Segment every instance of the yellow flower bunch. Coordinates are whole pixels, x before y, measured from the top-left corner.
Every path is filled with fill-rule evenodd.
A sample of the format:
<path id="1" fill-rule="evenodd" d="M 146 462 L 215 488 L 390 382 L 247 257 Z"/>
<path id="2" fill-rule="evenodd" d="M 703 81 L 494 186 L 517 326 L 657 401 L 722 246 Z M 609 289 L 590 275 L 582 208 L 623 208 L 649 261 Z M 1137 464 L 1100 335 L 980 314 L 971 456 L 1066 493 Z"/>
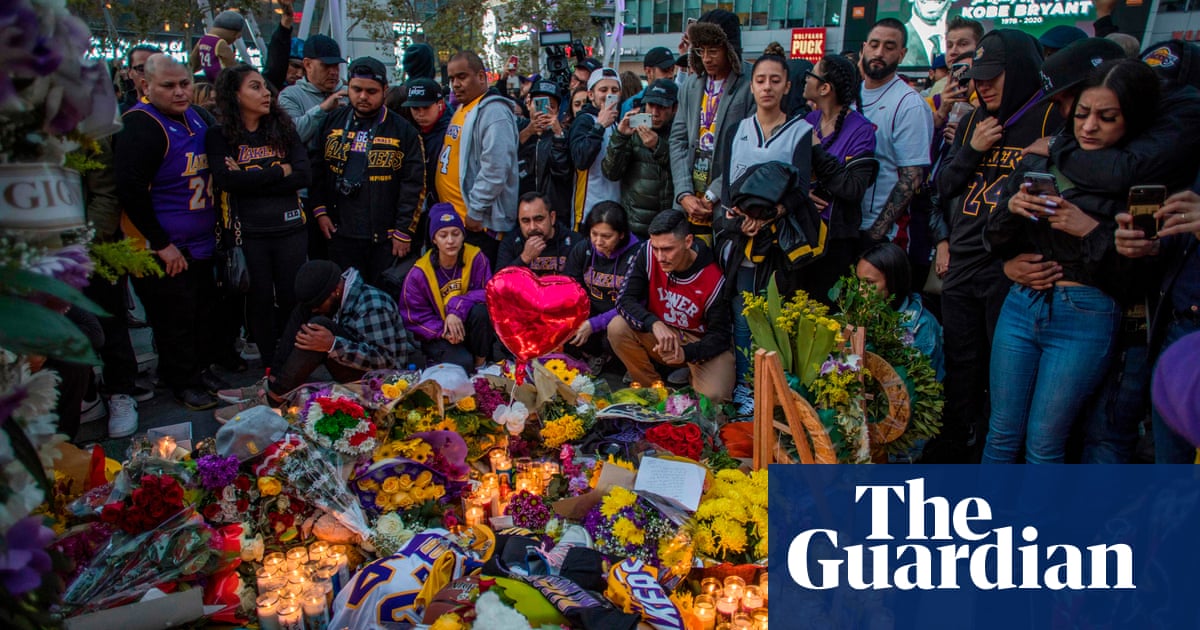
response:
<path id="1" fill-rule="evenodd" d="M 582 420 L 572 414 L 568 414 L 547 422 L 541 430 L 540 434 L 545 446 L 549 448 L 556 448 L 567 442 L 583 437 L 584 427 Z"/>
<path id="2" fill-rule="evenodd" d="M 632 521 L 624 516 L 615 521 L 613 525 L 613 534 L 620 543 L 626 545 L 635 545 L 639 546 L 645 544 L 645 532 Z"/>
<path id="3" fill-rule="evenodd" d="M 711 487 L 705 495 L 692 520 L 691 531 L 696 551 L 703 555 L 723 561 L 736 562 L 753 562 L 767 556 L 767 480 L 765 471 L 756 471 L 748 475 L 735 468 L 718 472 Z"/>
<path id="4" fill-rule="evenodd" d="M 589 487 L 595 488 L 601 474 L 604 465 L 615 465 L 635 473 L 637 468 L 631 463 L 623 460 L 617 460 L 610 454 L 605 461 L 599 461 L 593 470 L 589 482 Z"/>
<path id="5" fill-rule="evenodd" d="M 257 484 L 260 494 L 265 497 L 274 496 L 280 494 L 282 490 L 282 483 L 277 479 L 270 476 L 258 477 Z"/>
<path id="6" fill-rule="evenodd" d="M 612 518 L 621 510 L 634 504 L 637 499 L 637 495 L 633 492 L 625 488 L 619 487 L 614 487 L 609 492 L 602 500 L 601 509 L 601 513 L 607 518 Z"/>
<path id="7" fill-rule="evenodd" d="M 439 499 L 446 494 L 443 485 L 432 483 L 432 472 L 424 471 L 414 479 L 411 475 L 406 474 L 390 477 L 384 480 L 375 498 L 375 503 L 378 508 L 385 511 L 396 509 L 405 510 L 420 505 L 426 501 Z M 363 488 L 363 479 L 358 484 Z"/>
<path id="8" fill-rule="evenodd" d="M 407 440 L 394 440 L 378 446 L 373 455 L 373 461 L 377 462 L 385 459 L 398 458 L 406 458 L 423 464 L 427 459 L 433 455 L 432 447 L 426 442 L 418 438 Z"/>
<path id="9" fill-rule="evenodd" d="M 458 432 L 457 423 L 451 416 L 447 415 L 439 422 L 434 426 L 434 430 Z"/>
<path id="10" fill-rule="evenodd" d="M 406 380 L 402 379 L 393 384 L 385 384 L 381 386 L 380 391 L 386 397 L 393 400 L 398 398 L 409 388 L 409 384 Z"/>
<path id="11" fill-rule="evenodd" d="M 458 410 L 465 412 L 474 412 L 477 408 L 477 404 L 475 399 L 472 395 L 459 400 L 455 405 Z"/>
<path id="12" fill-rule="evenodd" d="M 464 625 L 463 619 L 458 615 L 454 613 L 447 613 L 442 615 L 430 626 L 430 630 L 462 630 L 470 626 Z"/>
<path id="13" fill-rule="evenodd" d="M 579 373 L 579 371 L 568 367 L 562 359 L 552 359 L 544 363 L 544 367 L 559 379 L 565 383 L 570 384 Z"/>

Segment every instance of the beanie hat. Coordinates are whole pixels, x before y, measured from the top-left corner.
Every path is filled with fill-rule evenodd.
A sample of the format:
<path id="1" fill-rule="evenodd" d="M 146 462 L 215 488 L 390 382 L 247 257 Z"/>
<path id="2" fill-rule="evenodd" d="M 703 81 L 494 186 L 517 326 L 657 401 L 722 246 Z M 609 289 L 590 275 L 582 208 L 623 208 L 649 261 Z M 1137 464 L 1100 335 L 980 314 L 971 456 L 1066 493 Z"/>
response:
<path id="1" fill-rule="evenodd" d="M 218 430 L 215 437 L 217 453 L 224 456 L 235 455 L 242 462 L 252 459 L 262 453 L 270 446 L 284 437 L 289 427 L 288 422 L 269 406 L 262 405 L 249 408 L 240 412 Z"/>
<path id="2" fill-rule="evenodd" d="M 245 22 L 243 16 L 238 12 L 231 10 L 226 10 L 217 15 L 213 23 L 213 27 L 226 29 L 235 32 L 243 31 Z"/>
<path id="3" fill-rule="evenodd" d="M 296 276 L 294 287 L 295 298 L 298 304 L 311 309 L 321 304 L 336 288 L 341 279 L 342 270 L 337 264 L 326 260 L 314 260 L 306 263 L 300 268 Z"/>
<path id="4" fill-rule="evenodd" d="M 431 240 L 440 229 L 450 227 L 456 227 L 465 232 L 465 225 L 451 203 L 442 202 L 433 205 L 430 209 L 429 234 Z"/>
<path id="5" fill-rule="evenodd" d="M 703 14 L 697 22 L 688 27 L 687 32 L 691 48 L 689 54 L 693 72 L 700 75 L 704 74 L 703 67 L 697 49 L 711 47 L 726 46 L 729 57 L 729 62 L 733 68 L 738 68 L 741 63 L 742 47 L 739 17 L 735 14 L 722 9 L 714 9 Z"/>
<path id="6" fill-rule="evenodd" d="M 1194 446 L 1200 446 L 1200 364 L 1195 358 L 1200 350 L 1200 332 L 1194 332 L 1171 344 L 1162 354 L 1154 371 L 1152 390 L 1153 405 L 1170 428 Z"/>
<path id="7" fill-rule="evenodd" d="M 418 43 L 410 46 L 404 50 L 401 64 L 409 80 L 420 78 L 434 79 L 436 74 L 435 60 L 436 56 L 432 47 L 424 43 Z"/>

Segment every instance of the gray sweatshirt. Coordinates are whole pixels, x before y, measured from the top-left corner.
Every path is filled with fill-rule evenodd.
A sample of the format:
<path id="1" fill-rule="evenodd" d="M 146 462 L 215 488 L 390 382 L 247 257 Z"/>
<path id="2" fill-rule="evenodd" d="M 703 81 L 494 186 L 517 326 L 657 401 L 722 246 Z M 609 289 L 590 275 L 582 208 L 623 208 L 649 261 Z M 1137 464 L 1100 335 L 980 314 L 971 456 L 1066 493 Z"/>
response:
<path id="1" fill-rule="evenodd" d="M 310 155 L 320 148 L 317 135 L 328 113 L 320 109 L 320 105 L 332 92 L 323 92 L 302 77 L 299 81 L 281 91 L 278 97 L 280 108 L 290 116 L 302 141 L 309 148 Z M 334 91 L 344 90 L 345 86 L 340 80 Z"/>

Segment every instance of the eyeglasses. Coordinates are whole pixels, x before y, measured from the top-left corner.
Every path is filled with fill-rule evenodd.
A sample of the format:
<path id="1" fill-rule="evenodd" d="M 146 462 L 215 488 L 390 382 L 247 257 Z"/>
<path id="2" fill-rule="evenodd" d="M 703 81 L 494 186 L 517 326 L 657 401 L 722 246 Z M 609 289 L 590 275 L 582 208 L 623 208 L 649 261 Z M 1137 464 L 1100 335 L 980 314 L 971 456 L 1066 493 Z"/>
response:
<path id="1" fill-rule="evenodd" d="M 828 83 L 827 79 L 809 70 L 805 70 L 805 74 L 807 77 L 811 77 L 821 83 Z"/>
<path id="2" fill-rule="evenodd" d="M 131 66 L 129 69 L 140 73 L 144 73 L 145 68 L 145 64 L 138 64 L 140 65 Z"/>
<path id="3" fill-rule="evenodd" d="M 691 49 L 700 57 L 714 57 L 724 52 L 725 48 L 713 46 L 715 47 L 699 47 Z"/>

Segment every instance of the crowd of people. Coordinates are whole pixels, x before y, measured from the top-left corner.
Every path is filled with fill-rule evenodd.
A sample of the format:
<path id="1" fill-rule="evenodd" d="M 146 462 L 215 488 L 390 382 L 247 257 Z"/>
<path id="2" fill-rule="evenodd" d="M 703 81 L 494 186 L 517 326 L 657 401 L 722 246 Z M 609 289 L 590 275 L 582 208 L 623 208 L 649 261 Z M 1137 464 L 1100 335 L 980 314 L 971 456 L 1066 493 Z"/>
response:
<path id="1" fill-rule="evenodd" d="M 860 50 L 827 55 L 815 64 L 791 59 L 777 43 L 746 55 L 737 15 L 717 8 L 688 26 L 677 53 L 659 47 L 646 52 L 642 79 L 586 58 L 573 68 L 568 91 L 551 77 L 521 77 L 514 62 L 494 85 L 477 53 L 451 55 L 439 84 L 434 50 L 420 43 L 404 52 L 405 84 L 394 86 L 383 62 L 367 56 L 345 63 L 337 42 L 320 34 L 294 43 L 287 17 L 273 38 L 265 71 L 230 59 L 225 32 L 241 30 L 232 16 L 219 16 L 209 50 L 192 69 L 144 45 L 130 51 L 125 62 L 135 89 L 112 147 L 112 172 L 124 219 L 99 237 L 131 236 L 156 254 L 167 274 L 134 279 L 159 351 L 159 379 L 182 404 L 227 418 L 252 404 L 277 404 L 323 364 L 337 381 L 353 381 L 370 369 L 452 363 L 469 370 L 508 357 L 489 320 L 484 288 L 494 271 L 510 266 L 575 278 L 590 298 L 590 316 L 565 344 L 565 351 L 630 381 L 689 384 L 708 398 L 751 409 L 749 328 L 742 313 L 744 292 L 758 292 L 774 277 L 784 292 L 801 290 L 826 303 L 839 276 L 855 273 L 888 297 L 945 383 L 944 429 L 923 453 L 925 462 L 1131 462 L 1145 424 L 1152 426 L 1155 462 L 1191 462 L 1195 450 L 1164 424 L 1149 402 L 1151 368 L 1164 349 L 1200 327 L 1200 196 L 1195 193 L 1200 157 L 1189 145 L 1200 113 L 1195 46 L 1172 40 L 1136 55 L 1112 39 L 1084 37 L 1054 47 L 1014 28 L 985 32 L 980 23 L 958 17 L 945 20 L 946 53 L 928 61 L 934 84 L 922 95 L 897 70 L 914 46 L 911 27 L 888 17 L 875 24 Z M 123 316 L 105 320 L 105 392 L 125 410 L 138 397 Z M 261 356 L 265 376 L 250 388 L 231 388 L 213 367 L 245 368 L 234 348 L 242 330 Z M 112 420 L 114 436 L 136 430 L 136 411 Z M 212 84 L 209 105 L 198 103 L 195 68 Z M 103 288 L 102 304 L 122 305 L 121 286 Z"/>

